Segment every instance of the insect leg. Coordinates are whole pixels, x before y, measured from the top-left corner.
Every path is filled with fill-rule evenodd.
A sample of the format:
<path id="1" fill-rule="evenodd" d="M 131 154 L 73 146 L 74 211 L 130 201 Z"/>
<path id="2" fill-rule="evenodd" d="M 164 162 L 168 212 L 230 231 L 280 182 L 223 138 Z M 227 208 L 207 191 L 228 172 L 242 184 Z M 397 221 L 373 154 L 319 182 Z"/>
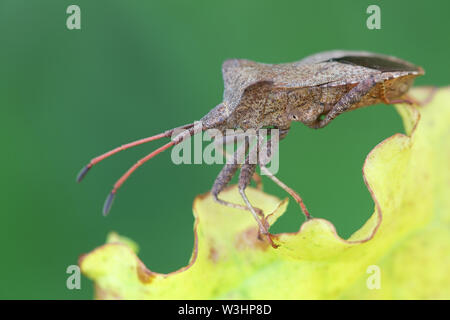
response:
<path id="1" fill-rule="evenodd" d="M 260 165 L 263 164 L 267 164 L 270 160 L 273 154 L 272 149 L 272 145 L 271 136 L 267 141 L 267 143 L 266 154 L 262 153 L 262 148 L 263 138 L 259 135 L 258 148 L 259 148 L 258 153 L 258 161 Z M 279 133 L 278 141 L 280 141 L 286 137 L 290 129 L 291 128 L 284 128 L 282 129 L 278 129 L 278 135 Z"/>
<path id="2" fill-rule="evenodd" d="M 243 146 L 245 149 L 245 144 L 234 153 L 232 163 L 227 163 L 223 168 L 217 177 L 213 185 L 211 192 L 214 200 L 220 204 L 233 208 L 245 210 L 249 209 L 245 206 L 233 203 L 220 199 L 218 196 L 226 187 L 229 183 L 241 165 L 238 161 L 239 153 L 246 150 L 241 150 Z M 223 144 L 227 143 L 227 137 L 223 137 Z"/>
<path id="3" fill-rule="evenodd" d="M 237 135 L 227 136 L 223 136 L 222 139 L 222 146 L 225 145 L 236 142 L 236 139 L 239 139 L 240 134 L 235 134 Z M 263 182 L 260 176 L 255 172 L 252 177 L 252 178 L 256 184 L 256 188 L 259 190 L 263 190 Z M 222 148 L 218 150 L 224 156 L 228 159 L 228 158 L 234 156 L 231 154 L 227 153 L 227 151 Z"/>
<path id="4" fill-rule="evenodd" d="M 268 234 L 267 228 L 263 225 L 258 217 L 264 218 L 263 214 L 261 209 L 253 207 L 250 203 L 247 197 L 246 198 L 245 190 L 249 184 L 256 169 L 256 164 L 251 164 L 247 163 L 242 165 L 239 177 L 238 188 L 241 195 L 246 205 L 247 210 L 251 212 L 254 217 L 257 221 L 260 227 L 260 231 L 264 234 Z"/>
<path id="5" fill-rule="evenodd" d="M 261 171 L 279 186 L 293 197 L 299 205 L 301 209 L 307 220 L 311 219 L 312 217 L 306 207 L 302 199 L 299 194 L 285 184 L 269 171 L 264 165 L 260 165 L 261 169 Z"/>
<path id="6" fill-rule="evenodd" d="M 272 247 L 276 248 L 277 247 L 274 243 L 268 230 L 269 226 L 265 218 L 260 209 L 253 207 L 246 195 L 245 190 L 250 183 L 252 177 L 255 172 L 256 168 L 256 164 L 249 163 L 249 156 L 247 156 L 246 163 L 242 166 L 239 178 L 238 188 L 241 195 L 243 199 L 259 226 L 259 235 L 266 235 Z M 259 136 L 259 140 L 256 148 L 258 148 L 258 161 L 261 167 L 264 168 L 269 172 L 271 177 L 274 177 L 270 172 L 264 165 L 271 158 L 273 153 L 271 139 L 267 140 L 267 147 L 266 154 L 262 155 L 260 151 L 262 149 L 261 147 L 264 140 L 263 137 Z M 287 134 L 289 132 L 289 128 L 279 130 L 279 140 L 283 139 Z M 262 213 L 257 213 L 257 211 L 261 212 Z M 300 197 L 297 198 L 301 199 Z"/>
<path id="7" fill-rule="evenodd" d="M 244 210 L 250 210 L 247 206 L 233 203 L 220 199 L 218 196 L 225 188 L 229 183 L 235 174 L 242 164 L 238 160 L 240 153 L 244 151 L 248 148 L 248 142 L 246 141 L 234 154 L 232 163 L 227 163 L 219 174 L 214 183 L 211 192 L 214 200 L 219 203 L 226 206 L 233 208 Z M 255 208 L 256 213 L 261 216 L 263 216 L 262 212 L 259 208 Z"/>
<path id="8" fill-rule="evenodd" d="M 259 235 L 267 236 L 270 243 L 274 248 L 278 247 L 274 244 L 272 239 L 268 230 L 269 226 L 261 210 L 257 208 L 253 207 L 246 195 L 245 190 L 249 183 L 256 168 L 256 164 L 247 163 L 242 166 L 239 178 L 238 188 L 241 195 L 249 211 L 251 212 L 259 227 Z"/>
<path id="9" fill-rule="evenodd" d="M 311 216 L 299 194 L 285 184 L 274 175 L 265 165 L 270 159 L 272 155 L 272 150 L 270 144 L 270 139 L 268 142 L 269 146 L 267 150 L 267 155 L 262 155 L 260 152 L 259 156 L 262 157 L 262 156 L 266 157 L 265 161 L 260 161 L 259 163 L 262 173 L 267 176 L 279 186 L 293 197 L 300 206 L 303 213 L 307 219 L 311 219 Z M 280 129 L 280 140 L 286 137 L 287 133 L 289 132 L 289 128 L 285 129 Z M 260 141 L 259 147 L 261 150 L 261 145 L 262 141 Z"/>
<path id="10" fill-rule="evenodd" d="M 222 199 L 218 198 L 219 194 L 224 190 L 231 180 L 240 166 L 241 164 L 233 163 L 231 164 L 226 164 L 221 171 L 217 177 L 213 185 L 211 192 L 214 200 L 219 203 L 226 206 L 239 209 L 247 210 L 247 207 L 237 204 L 231 203 Z"/>
<path id="11" fill-rule="evenodd" d="M 260 161 L 260 165 L 261 171 L 295 199 L 300 206 L 303 213 L 307 219 L 311 219 L 311 216 L 304 203 L 301 197 L 292 189 L 285 184 L 274 175 L 265 165 L 272 156 L 271 139 L 268 142 L 267 154 L 265 155 L 259 154 L 260 158 L 263 156 L 267 158 L 262 161 Z M 280 133 L 279 141 L 285 138 L 289 131 L 289 127 L 285 129 L 280 129 Z M 261 149 L 262 140 L 259 142 L 259 148 Z"/>
<path id="12" fill-rule="evenodd" d="M 328 113 L 323 120 L 321 120 L 311 126 L 313 128 L 321 128 L 325 126 L 339 115 L 347 110 L 351 107 L 358 102 L 376 85 L 377 81 L 374 75 L 362 81 L 357 85 L 353 88 L 338 101 Z"/>

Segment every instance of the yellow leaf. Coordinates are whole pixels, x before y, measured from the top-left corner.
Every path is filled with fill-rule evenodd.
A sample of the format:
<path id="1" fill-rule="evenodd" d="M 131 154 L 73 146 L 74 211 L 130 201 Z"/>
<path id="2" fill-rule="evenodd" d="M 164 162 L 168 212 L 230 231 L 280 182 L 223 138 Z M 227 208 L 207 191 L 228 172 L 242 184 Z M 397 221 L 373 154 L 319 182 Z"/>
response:
<path id="1" fill-rule="evenodd" d="M 97 298 L 108 299 L 378 299 L 450 299 L 450 293 L 450 138 L 450 87 L 437 90 L 430 88 L 415 88 L 410 93 L 413 98 L 424 103 L 420 106 L 396 105 L 397 109 L 403 119 L 407 135 L 397 134 L 385 140 L 375 147 L 366 158 L 363 169 L 364 179 L 375 203 L 375 210 L 371 218 L 347 240 L 340 238 L 332 224 L 325 219 L 313 219 L 304 223 L 298 232 L 273 235 L 278 248 L 274 249 L 264 241 L 258 240 L 256 223 L 249 213 L 216 204 L 209 194 L 198 196 L 194 202 L 195 227 L 195 248 L 189 265 L 168 275 L 149 271 L 136 255 L 134 243 L 115 235 L 104 245 L 81 257 L 80 264 L 83 273 L 95 282 Z M 250 187 L 248 194 L 250 201 L 266 213 L 272 213 L 271 225 L 285 210 L 288 203 Z M 235 186 L 226 190 L 222 196 L 225 200 L 242 203 Z"/>

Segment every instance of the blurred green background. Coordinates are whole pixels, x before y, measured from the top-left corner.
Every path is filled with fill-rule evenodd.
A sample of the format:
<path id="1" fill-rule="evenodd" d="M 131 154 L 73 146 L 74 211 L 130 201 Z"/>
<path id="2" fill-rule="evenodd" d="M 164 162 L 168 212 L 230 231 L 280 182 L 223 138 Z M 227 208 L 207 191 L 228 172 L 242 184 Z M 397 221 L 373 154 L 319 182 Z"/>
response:
<path id="1" fill-rule="evenodd" d="M 268 63 L 290 62 L 320 51 L 335 49 L 365 50 L 395 55 L 425 67 L 426 75 L 415 82 L 419 85 L 448 85 L 449 29 L 450 2 L 446 1 L 209 1 L 103 1 L 60 0 L 46 1 L 0 0 L 0 104 L 2 145 L 0 199 L 0 298 L 53 299 L 90 299 L 93 295 L 92 283 L 83 277 L 81 290 L 67 290 L 66 285 L 66 267 L 77 262 L 78 256 L 104 243 L 107 234 L 111 229 L 140 243 L 140 257 L 151 270 L 159 272 L 172 271 L 188 263 L 193 245 L 192 203 L 195 196 L 208 191 L 221 167 L 217 165 L 173 165 L 169 152 L 162 154 L 140 169 L 122 188 L 109 217 L 100 214 L 103 202 L 113 184 L 130 165 L 163 142 L 154 142 L 117 155 L 95 168 L 81 184 L 74 183 L 76 174 L 91 158 L 121 144 L 199 119 L 221 101 L 223 90 L 221 63 L 228 58 L 245 58 Z M 281 145 L 279 178 L 299 192 L 314 216 L 332 220 L 341 236 L 347 237 L 359 228 L 372 213 L 374 204 L 364 184 L 361 171 L 366 154 L 379 142 L 397 132 L 403 132 L 401 121 L 393 107 L 381 105 L 343 115 L 326 128 L 316 131 L 295 123 L 288 137 Z M 286 213 L 272 231 L 297 231 L 303 219 L 299 209 L 292 200 Z M 381 7 L 381 30 L 368 30 L 366 7 L 376 3 Z M 81 30 L 68 30 L 66 9 L 72 3 L 81 7 Z M 265 177 L 265 191 L 280 197 L 287 195 Z"/>

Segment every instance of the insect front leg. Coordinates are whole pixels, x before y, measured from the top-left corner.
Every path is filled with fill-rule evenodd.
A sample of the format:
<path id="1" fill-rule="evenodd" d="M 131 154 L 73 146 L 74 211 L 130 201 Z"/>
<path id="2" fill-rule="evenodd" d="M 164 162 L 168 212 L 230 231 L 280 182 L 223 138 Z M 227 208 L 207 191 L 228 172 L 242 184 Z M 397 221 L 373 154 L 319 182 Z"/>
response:
<path id="1" fill-rule="evenodd" d="M 221 146 L 227 145 L 233 143 L 234 143 L 239 139 L 241 135 L 245 135 L 244 134 L 243 132 L 242 134 L 228 135 L 218 138 L 215 139 L 215 144 L 218 139 L 222 139 L 220 147 Z M 255 172 L 254 173 L 252 177 L 252 178 L 255 183 L 258 190 L 263 190 L 263 182 L 259 174 Z M 227 153 L 227 151 L 222 148 L 218 148 L 217 151 L 219 152 L 228 159 L 229 158 L 234 156 L 233 154 Z"/>
<path id="2" fill-rule="evenodd" d="M 220 193 L 224 190 L 231 180 L 235 174 L 240 165 L 236 163 L 226 164 L 221 171 L 217 177 L 213 185 L 211 192 L 214 200 L 220 204 L 230 207 L 240 209 L 247 210 L 247 207 L 237 204 L 231 203 L 227 201 L 223 200 L 218 197 Z"/>
<path id="3" fill-rule="evenodd" d="M 225 189 L 237 171 L 241 166 L 239 162 L 240 153 L 245 152 L 249 144 L 245 143 L 234 153 L 232 163 L 227 163 L 223 168 L 217 177 L 213 185 L 211 192 L 214 200 L 220 204 L 233 208 L 237 209 L 246 210 L 250 209 L 246 206 L 242 205 L 233 203 L 223 200 L 218 197 L 221 192 Z M 255 209 L 258 214 L 262 216 L 262 211 L 259 209 Z"/>
<path id="4" fill-rule="evenodd" d="M 326 115 L 324 119 L 318 121 L 314 124 L 309 126 L 316 129 L 321 128 L 325 126 L 339 115 L 347 110 L 362 99 L 377 83 L 376 76 L 372 76 L 360 82 L 339 100 Z"/>

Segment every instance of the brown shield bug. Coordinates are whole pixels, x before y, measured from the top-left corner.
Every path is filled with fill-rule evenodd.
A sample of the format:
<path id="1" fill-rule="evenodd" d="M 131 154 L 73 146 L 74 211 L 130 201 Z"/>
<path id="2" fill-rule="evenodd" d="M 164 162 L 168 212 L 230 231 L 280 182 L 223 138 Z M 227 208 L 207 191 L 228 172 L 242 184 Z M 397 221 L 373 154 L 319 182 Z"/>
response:
<path id="1" fill-rule="evenodd" d="M 224 133 L 226 129 L 258 129 L 270 127 L 279 129 L 279 140 L 283 139 L 288 134 L 292 121 L 297 121 L 315 129 L 324 127 L 341 113 L 362 107 L 380 103 L 390 104 L 403 102 L 412 103 L 404 96 L 412 85 L 415 77 L 425 74 L 423 69 L 406 61 L 390 56 L 360 51 L 330 51 L 313 55 L 297 62 L 281 64 L 264 64 L 242 59 L 225 60 L 222 70 L 225 87 L 223 101 L 201 119 L 202 130 L 216 129 Z M 247 161 L 243 163 L 227 163 L 216 178 L 211 192 L 215 200 L 224 205 L 250 211 L 258 223 L 260 235 L 266 235 L 270 243 L 274 246 L 268 230 L 268 225 L 261 211 L 250 204 L 245 191 L 255 173 L 256 165 Z M 115 184 L 104 205 L 103 211 L 106 215 L 110 209 L 114 195 L 128 177 L 141 165 L 163 151 L 179 143 L 185 138 L 194 135 L 194 122 L 187 125 L 166 131 L 157 135 L 123 145 L 93 159 L 81 171 L 76 180 L 81 181 L 91 167 L 108 157 L 120 151 L 151 141 L 172 136 L 176 129 L 186 129 L 185 134 L 176 135 L 170 142 L 152 152 L 132 166 Z M 238 185 L 240 193 L 246 205 L 245 206 L 224 201 L 218 197 L 220 193 L 228 184 L 240 167 L 240 172 Z M 293 196 L 300 205 L 306 217 L 311 218 L 299 195 L 275 177 L 265 171 L 268 176 Z M 260 162 L 261 169 L 266 169 Z"/>

